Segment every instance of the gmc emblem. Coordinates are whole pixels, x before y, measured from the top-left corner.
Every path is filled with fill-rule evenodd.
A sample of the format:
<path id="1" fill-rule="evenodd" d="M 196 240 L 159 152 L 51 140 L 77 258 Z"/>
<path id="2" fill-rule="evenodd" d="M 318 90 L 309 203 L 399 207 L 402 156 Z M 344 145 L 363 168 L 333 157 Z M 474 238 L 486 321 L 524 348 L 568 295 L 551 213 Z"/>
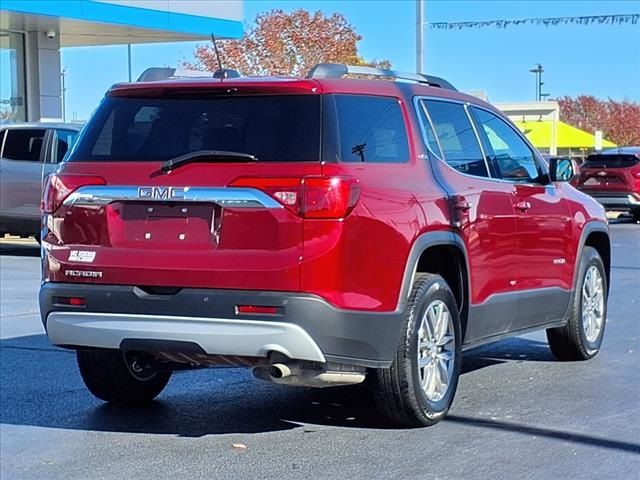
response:
<path id="1" fill-rule="evenodd" d="M 138 187 L 138 197 L 143 199 L 164 200 L 169 200 L 184 199 L 184 193 L 186 189 L 182 187 Z"/>

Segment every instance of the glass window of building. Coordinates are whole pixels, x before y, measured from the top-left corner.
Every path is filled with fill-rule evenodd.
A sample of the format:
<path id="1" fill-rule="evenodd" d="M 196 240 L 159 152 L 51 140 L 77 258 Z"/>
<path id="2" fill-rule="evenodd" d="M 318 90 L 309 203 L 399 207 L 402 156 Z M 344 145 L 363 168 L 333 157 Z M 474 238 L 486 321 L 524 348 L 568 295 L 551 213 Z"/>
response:
<path id="1" fill-rule="evenodd" d="M 5 31 L 0 31 L 0 123 L 7 123 L 22 122 L 26 121 L 25 68 L 24 34 Z"/>

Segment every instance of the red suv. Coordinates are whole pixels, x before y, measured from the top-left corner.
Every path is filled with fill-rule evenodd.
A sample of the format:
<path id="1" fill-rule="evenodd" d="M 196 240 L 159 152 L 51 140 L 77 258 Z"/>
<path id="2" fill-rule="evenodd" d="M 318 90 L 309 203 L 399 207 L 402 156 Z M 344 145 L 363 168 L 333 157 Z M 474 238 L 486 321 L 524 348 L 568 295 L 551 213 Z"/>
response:
<path id="1" fill-rule="evenodd" d="M 228 365 L 252 367 L 256 377 L 282 384 L 322 387 L 355 384 L 368 379 L 382 412 L 397 424 L 431 425 L 445 416 L 456 391 L 463 350 L 527 331 L 546 329 L 552 351 L 562 361 L 592 358 L 600 348 L 605 327 L 611 245 L 603 207 L 567 183 L 573 174 L 571 161 L 551 160 L 549 169 L 525 137 L 495 107 L 457 91 L 445 81 L 435 77 L 324 63 L 314 68 L 307 78 L 241 78 L 170 80 L 113 86 L 85 128 L 69 157 L 49 179 L 43 199 L 43 282 L 40 293 L 41 315 L 51 342 L 76 350 L 80 371 L 89 390 L 102 400 L 127 403 L 149 401 L 161 392 L 174 370 Z"/>
<path id="2" fill-rule="evenodd" d="M 574 180 L 575 187 L 592 196 L 606 208 L 610 210 L 631 212 L 635 221 L 640 221 L 640 147 L 626 147 L 624 148 L 616 148 L 588 156 L 586 160 L 580 167 L 580 176 Z"/>

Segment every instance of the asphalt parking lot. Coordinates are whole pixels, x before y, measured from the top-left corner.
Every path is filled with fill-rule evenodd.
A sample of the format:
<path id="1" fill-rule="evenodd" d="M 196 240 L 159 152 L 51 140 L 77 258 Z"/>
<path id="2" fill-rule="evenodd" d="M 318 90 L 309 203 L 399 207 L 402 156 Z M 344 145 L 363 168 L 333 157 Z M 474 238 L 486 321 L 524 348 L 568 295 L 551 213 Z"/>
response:
<path id="1" fill-rule="evenodd" d="M 76 368 L 74 353 L 49 346 L 38 315 L 39 251 L 34 241 L 3 241 L 0 245 L 0 314 L 0 475 L 1 479 L 176 478 L 201 479 L 316 478 L 539 479 L 638 479 L 640 464 L 640 226 L 620 220 L 611 225 L 613 260 L 609 318 L 602 352 L 590 362 L 561 363 L 554 360 L 541 333 L 515 338 L 471 351 L 466 356 L 457 395 L 448 419 L 433 428 L 402 430 L 382 425 L 363 388 L 314 390 L 288 388 L 255 381 L 248 371 L 238 369 L 208 370 L 176 374 L 165 391 L 151 406 L 130 408 L 108 406 L 93 398 L 84 388 Z"/>

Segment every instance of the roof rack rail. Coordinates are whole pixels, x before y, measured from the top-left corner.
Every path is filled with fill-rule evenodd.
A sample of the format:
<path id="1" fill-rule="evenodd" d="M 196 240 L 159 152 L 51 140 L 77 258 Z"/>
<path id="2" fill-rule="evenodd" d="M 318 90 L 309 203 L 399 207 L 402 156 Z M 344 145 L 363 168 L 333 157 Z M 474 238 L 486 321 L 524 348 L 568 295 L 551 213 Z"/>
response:
<path id="1" fill-rule="evenodd" d="M 344 64 L 328 63 L 316 64 L 310 71 L 306 78 L 315 79 L 330 79 L 341 78 L 347 75 L 363 75 L 381 77 L 387 77 L 399 80 L 407 80 L 432 86 L 457 91 L 455 87 L 445 80 L 439 77 L 423 74 L 417 74 L 366 66 L 353 66 Z"/>

